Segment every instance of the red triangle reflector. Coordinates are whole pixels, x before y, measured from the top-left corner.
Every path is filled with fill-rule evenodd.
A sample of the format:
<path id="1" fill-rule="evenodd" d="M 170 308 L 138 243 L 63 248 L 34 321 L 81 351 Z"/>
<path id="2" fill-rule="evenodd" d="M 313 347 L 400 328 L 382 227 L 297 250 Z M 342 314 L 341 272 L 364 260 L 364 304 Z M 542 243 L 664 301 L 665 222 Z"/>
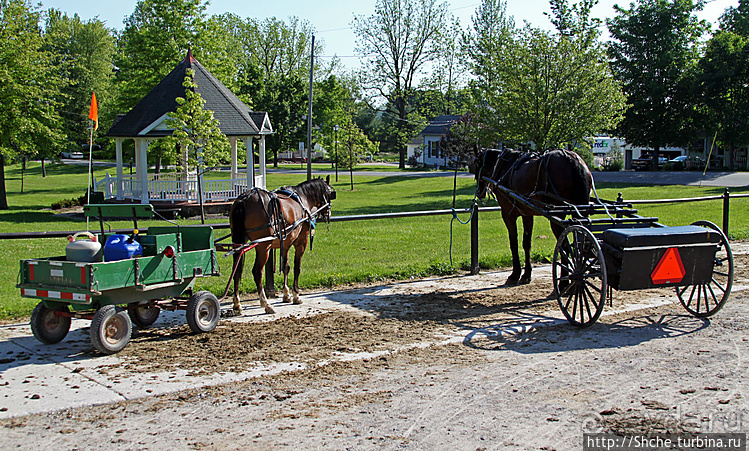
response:
<path id="1" fill-rule="evenodd" d="M 660 284 L 677 283 L 681 282 L 685 275 L 685 271 L 683 263 L 678 250 L 679 249 L 675 248 L 668 248 L 663 256 L 655 268 L 651 275 L 651 279 L 654 284 Z"/>

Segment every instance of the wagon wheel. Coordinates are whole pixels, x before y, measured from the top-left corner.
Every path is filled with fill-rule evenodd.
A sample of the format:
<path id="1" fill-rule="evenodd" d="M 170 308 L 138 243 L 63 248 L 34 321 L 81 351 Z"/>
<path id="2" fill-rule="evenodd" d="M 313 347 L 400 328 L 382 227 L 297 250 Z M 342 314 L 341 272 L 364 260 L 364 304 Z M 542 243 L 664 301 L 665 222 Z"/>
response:
<path id="1" fill-rule="evenodd" d="M 734 273 L 734 262 L 732 252 L 727 238 L 718 226 L 708 221 L 698 221 L 691 224 L 712 229 L 720 234 L 720 240 L 712 266 L 711 282 L 705 284 L 676 287 L 676 293 L 681 303 L 689 313 L 696 317 L 705 318 L 713 315 L 721 309 L 727 300 L 731 291 Z"/>
<path id="2" fill-rule="evenodd" d="M 69 313 L 68 305 L 57 306 L 52 308 L 46 306 L 43 302 L 39 302 L 32 312 L 30 323 L 32 332 L 36 339 L 42 343 L 47 344 L 52 344 L 57 343 L 63 340 L 69 332 L 71 324 L 71 317 L 55 314 L 59 312 Z"/>
<path id="3" fill-rule="evenodd" d="M 129 343 L 132 331 L 132 324 L 129 316 L 122 308 L 111 305 L 105 305 L 95 312 L 89 331 L 94 348 L 103 354 L 113 354 L 119 352 Z"/>
<path id="4" fill-rule="evenodd" d="M 574 225 L 567 228 L 559 237 L 555 248 L 552 267 L 554 288 L 560 308 L 567 319 L 571 324 L 582 328 L 592 325 L 599 317 L 602 312 L 606 297 L 607 287 L 607 277 L 604 258 L 601 248 L 597 240 L 589 230 L 581 226 Z"/>
<path id="5" fill-rule="evenodd" d="M 128 309 L 128 313 L 133 323 L 139 327 L 144 328 L 150 326 L 158 319 L 161 308 L 147 304 L 143 304 Z"/>
<path id="6" fill-rule="evenodd" d="M 192 295 L 188 301 L 187 306 L 187 322 L 191 330 L 197 333 L 208 332 L 214 330 L 220 319 L 220 303 L 214 294 L 209 291 L 201 291 Z"/>

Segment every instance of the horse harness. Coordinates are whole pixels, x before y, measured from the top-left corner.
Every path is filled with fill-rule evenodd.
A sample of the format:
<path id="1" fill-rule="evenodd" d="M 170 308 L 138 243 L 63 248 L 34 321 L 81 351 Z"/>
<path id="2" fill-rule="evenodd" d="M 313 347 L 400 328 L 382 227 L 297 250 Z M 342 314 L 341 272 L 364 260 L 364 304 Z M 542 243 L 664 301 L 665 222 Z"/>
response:
<path id="1" fill-rule="evenodd" d="M 310 250 L 312 249 L 314 240 L 314 231 L 318 213 L 330 205 L 327 201 L 313 213 L 304 204 L 301 200 L 298 193 L 289 187 L 283 187 L 273 191 L 269 191 L 258 187 L 253 187 L 250 191 L 247 197 L 264 193 L 268 196 L 269 200 L 267 207 L 265 203 L 261 202 L 265 211 L 266 216 L 268 223 L 246 230 L 246 234 L 266 229 L 273 229 L 275 233 L 264 239 L 278 239 L 282 254 L 283 254 L 285 238 L 298 227 L 307 221 L 310 225 Z M 281 199 L 291 199 L 297 202 L 304 212 L 304 216 L 291 224 L 287 224 L 282 212 L 280 202 Z"/>
<path id="2" fill-rule="evenodd" d="M 543 195 L 549 197 L 554 198 L 566 203 L 559 194 L 551 179 L 549 178 L 548 163 L 549 163 L 548 152 L 541 153 L 535 152 L 530 153 L 524 153 L 516 158 L 512 164 L 497 181 L 498 186 L 504 181 L 511 179 L 518 167 L 522 164 L 537 157 L 540 161 L 533 190 L 528 195 L 529 198 L 538 195 Z M 546 183 L 543 191 L 538 191 L 539 185 L 541 181 L 541 174 L 542 168 L 546 175 Z M 500 163 L 510 160 L 501 154 L 496 162 L 492 174 L 495 174 Z M 513 205 L 513 209 L 518 208 L 515 200 L 505 196 L 509 202 Z M 549 190 L 551 187 L 551 193 Z"/>

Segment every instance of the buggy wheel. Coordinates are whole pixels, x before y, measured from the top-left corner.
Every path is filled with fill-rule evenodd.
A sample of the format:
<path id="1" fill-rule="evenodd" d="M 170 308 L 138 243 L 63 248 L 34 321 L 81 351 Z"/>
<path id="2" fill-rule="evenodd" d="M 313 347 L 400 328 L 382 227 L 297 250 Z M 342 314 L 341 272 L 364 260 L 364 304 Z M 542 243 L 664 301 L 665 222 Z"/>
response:
<path id="1" fill-rule="evenodd" d="M 132 323 L 139 327 L 144 328 L 153 324 L 158 318 L 160 314 L 160 308 L 152 305 L 145 304 L 141 305 L 138 305 L 132 308 L 128 309 L 128 314 L 132 321 Z"/>
<path id="2" fill-rule="evenodd" d="M 682 305 L 692 316 L 703 318 L 711 316 L 718 312 L 725 304 L 730 294 L 734 275 L 734 260 L 728 239 L 719 227 L 710 221 L 698 221 L 691 224 L 712 229 L 720 234 L 720 240 L 712 266 L 712 273 L 710 282 L 705 284 L 676 287 L 676 293 Z"/>
<path id="3" fill-rule="evenodd" d="M 69 313 L 68 305 L 52 307 L 54 308 L 47 307 L 43 302 L 39 302 L 33 310 L 30 321 L 30 327 L 35 338 L 42 343 L 47 344 L 54 344 L 63 340 L 69 332 L 71 324 L 71 317 L 58 314 L 57 312 Z"/>
<path id="4" fill-rule="evenodd" d="M 214 330 L 220 319 L 220 303 L 214 294 L 209 291 L 200 291 L 191 296 L 187 304 L 187 322 L 191 330 L 197 333 L 208 332 Z"/>
<path id="5" fill-rule="evenodd" d="M 105 305 L 96 311 L 92 320 L 90 328 L 90 334 L 92 343 L 95 349 L 101 353 L 107 355 L 116 353 L 120 351 L 129 343 L 132 331 L 132 324 L 129 316 L 122 308 L 111 305 Z"/>
<path id="6" fill-rule="evenodd" d="M 583 328 L 592 325 L 599 317 L 602 312 L 606 297 L 607 289 L 607 276 L 604 258 L 601 248 L 597 240 L 589 230 L 581 226 L 574 225 L 567 228 L 559 237 L 555 248 L 552 267 L 554 289 L 560 309 L 569 322 L 575 326 Z"/>

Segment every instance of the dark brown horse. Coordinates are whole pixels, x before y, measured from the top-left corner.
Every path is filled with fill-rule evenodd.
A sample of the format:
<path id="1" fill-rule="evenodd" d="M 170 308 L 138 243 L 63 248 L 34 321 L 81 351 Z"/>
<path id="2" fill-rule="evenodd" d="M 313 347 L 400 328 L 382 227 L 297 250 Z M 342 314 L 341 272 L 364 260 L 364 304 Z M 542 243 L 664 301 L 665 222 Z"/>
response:
<path id="1" fill-rule="evenodd" d="M 256 257 L 252 272 L 258 291 L 261 305 L 267 313 L 275 313 L 272 307 L 268 304 L 262 282 L 263 270 L 268 259 L 271 249 L 281 249 L 281 260 L 284 276 L 283 301 L 300 304 L 298 283 L 301 260 L 309 242 L 310 233 L 314 230 L 316 218 L 329 219 L 330 211 L 330 201 L 335 198 L 335 191 L 331 189 L 328 180 L 313 179 L 291 187 L 284 187 L 272 192 L 257 188 L 244 192 L 233 203 L 230 212 L 230 226 L 233 245 L 238 247 L 250 241 L 262 240 L 255 248 Z M 235 252 L 234 257 L 235 272 L 234 277 L 234 312 L 241 313 L 241 307 L 238 292 L 244 265 L 244 254 Z M 289 296 L 288 275 L 290 268 L 288 261 L 288 253 L 292 245 L 295 249 L 293 299 Z"/>
<path id="2" fill-rule="evenodd" d="M 486 196 L 488 183 L 482 177 L 487 177 L 501 185 L 531 200 L 551 205 L 585 205 L 589 203 L 592 184 L 592 176 L 585 162 L 574 152 L 563 150 L 553 150 L 540 154 L 534 154 L 507 149 L 503 150 L 485 150 L 478 152 L 470 170 L 476 175 L 477 185 L 477 195 L 481 200 Z M 509 196 L 493 184 L 491 188 L 502 210 L 502 217 L 508 231 L 513 264 L 513 270 L 506 284 L 529 283 L 531 278 L 531 246 L 533 223 L 533 216 L 539 214 Z M 518 247 L 517 217 L 523 217 L 523 247 L 525 255 L 525 265 L 522 276 Z M 563 230 L 551 221 L 552 231 L 557 238 Z"/>

